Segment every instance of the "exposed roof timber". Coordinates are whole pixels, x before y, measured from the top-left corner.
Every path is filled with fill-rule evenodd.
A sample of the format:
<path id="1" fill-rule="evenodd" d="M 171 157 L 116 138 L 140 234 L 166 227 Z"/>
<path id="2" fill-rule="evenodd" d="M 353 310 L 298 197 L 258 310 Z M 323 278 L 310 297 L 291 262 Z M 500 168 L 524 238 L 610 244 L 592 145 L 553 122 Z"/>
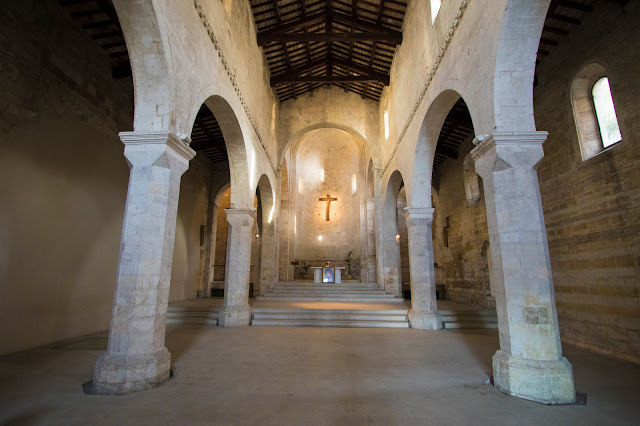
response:
<path id="1" fill-rule="evenodd" d="M 339 32 L 317 33 L 272 33 L 268 35 L 264 34 L 258 34 L 257 41 L 259 46 L 264 46 L 274 42 L 340 42 L 375 41 L 384 41 L 398 45 L 402 43 L 402 34 L 395 31 L 388 31 L 386 32 L 338 33 Z"/>
<path id="2" fill-rule="evenodd" d="M 384 86 L 388 81 L 388 75 L 397 44 L 402 40 L 401 27 L 407 5 L 405 1 L 395 0 L 250 0 L 257 30 L 256 41 L 261 45 L 271 72 L 272 84 L 280 101 L 291 99 L 326 85 L 334 85 L 368 99 L 379 100 Z"/>
<path id="3" fill-rule="evenodd" d="M 382 79 L 386 77 L 382 76 L 377 76 L 361 75 L 357 76 L 353 75 L 345 75 L 347 76 L 338 75 L 318 76 L 311 75 L 307 76 L 290 76 L 276 77 L 272 78 L 272 84 L 276 85 L 285 83 L 296 82 L 310 82 L 315 83 L 322 82 L 326 83 L 341 82 L 381 82 L 385 83 Z M 389 84 L 387 76 L 385 85 Z"/>

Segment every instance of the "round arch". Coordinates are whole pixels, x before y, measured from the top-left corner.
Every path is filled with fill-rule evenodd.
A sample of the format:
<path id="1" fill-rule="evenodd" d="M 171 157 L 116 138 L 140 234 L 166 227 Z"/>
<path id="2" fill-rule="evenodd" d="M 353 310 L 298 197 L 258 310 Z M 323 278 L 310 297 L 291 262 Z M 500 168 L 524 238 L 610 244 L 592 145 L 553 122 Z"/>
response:
<path id="1" fill-rule="evenodd" d="M 306 134 L 312 131 L 322 129 L 334 129 L 341 130 L 349 134 L 357 141 L 359 148 L 364 150 L 368 155 L 372 155 L 376 151 L 371 149 L 370 144 L 364 136 L 353 128 L 339 124 L 330 122 L 322 122 L 307 126 L 297 132 L 289 138 L 279 153 L 278 164 L 281 166 L 287 150 L 294 147 L 301 142 Z"/>
<path id="2" fill-rule="evenodd" d="M 426 208 L 431 207 L 431 190 L 432 176 L 436 147 L 442 127 L 449 113 L 454 105 L 462 96 L 458 91 L 450 89 L 446 89 L 439 94 L 430 105 L 424 118 L 418 136 L 413 163 L 413 172 L 411 186 L 411 194 L 407 193 L 408 201 L 413 208 Z M 471 108 L 467 102 L 467 107 L 471 115 L 475 127 L 476 122 Z"/>
<path id="3" fill-rule="evenodd" d="M 400 190 L 404 183 L 402 174 L 399 170 L 395 170 L 390 176 L 384 191 L 384 196 L 382 212 L 383 219 L 382 226 L 383 262 L 384 266 L 383 271 L 384 287 L 387 292 L 393 294 L 397 297 L 402 297 L 402 287 L 400 257 L 398 242 L 396 238 L 398 231 L 397 202 Z"/>
<path id="4" fill-rule="evenodd" d="M 275 221 L 276 208 L 274 187 L 266 174 L 262 174 L 258 181 L 257 186 L 260 196 L 261 214 L 257 216 L 262 218 L 262 223 L 260 224 L 261 232 L 260 272 L 259 277 L 259 289 L 260 295 L 264 295 L 268 291 L 272 289 L 277 284 L 278 266 L 278 256 L 276 240 Z"/>
<path id="5" fill-rule="evenodd" d="M 253 196 L 255 192 L 255 188 L 251 188 L 249 158 L 247 146 L 243 132 L 236 114 L 229 102 L 221 96 L 217 95 L 211 95 L 206 98 L 203 103 L 210 109 L 219 125 L 224 139 L 228 157 L 230 174 L 231 196 L 231 208 L 249 208 L 253 207 Z M 202 104 L 200 104 L 190 112 L 189 118 L 190 126 L 189 133 L 191 133 L 198 112 Z"/>
<path id="6" fill-rule="evenodd" d="M 172 98 L 171 87 L 174 87 L 172 70 L 173 66 L 170 44 L 162 28 L 161 21 L 158 17 L 156 3 L 152 0 L 144 0 L 133 2 L 126 0 L 115 0 L 113 1 L 129 52 L 136 51 L 135 55 L 129 54 L 130 58 L 135 98 L 134 111 L 134 131 L 140 132 L 174 131 L 174 124 L 171 119 L 170 108 Z M 145 26 L 140 25 L 140 21 L 145 21 Z"/>
<path id="7" fill-rule="evenodd" d="M 494 72 L 493 91 L 495 132 L 531 132 L 536 130 L 535 126 L 533 104 L 533 87 L 537 53 L 541 35 L 548 8 L 551 0 L 508 0 L 504 15 L 499 38 Z M 527 17 L 527 24 L 523 25 L 523 16 Z"/>

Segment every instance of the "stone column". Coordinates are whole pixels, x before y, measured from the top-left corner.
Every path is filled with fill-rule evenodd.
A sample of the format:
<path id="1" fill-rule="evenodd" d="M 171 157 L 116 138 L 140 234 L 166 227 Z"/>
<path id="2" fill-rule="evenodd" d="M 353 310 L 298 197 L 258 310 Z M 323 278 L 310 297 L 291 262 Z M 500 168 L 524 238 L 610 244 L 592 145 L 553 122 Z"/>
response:
<path id="1" fill-rule="evenodd" d="M 408 236 L 411 294 L 411 300 L 412 306 L 409 312 L 409 319 L 412 328 L 437 330 L 442 329 L 442 318 L 437 310 L 434 263 L 431 225 L 433 218 L 434 208 L 413 208 L 405 207 L 404 212 L 407 224 Z"/>
<path id="2" fill-rule="evenodd" d="M 387 293 L 392 294 L 398 298 L 402 297 L 402 289 L 400 259 L 400 251 L 399 242 L 396 237 L 398 231 L 396 222 L 391 227 L 387 222 L 388 226 L 383 229 L 383 256 L 384 266 L 383 268 L 384 288 Z"/>
<path id="3" fill-rule="evenodd" d="M 375 243 L 376 265 L 376 280 L 379 288 L 385 289 L 383 246 L 382 201 L 383 197 L 382 190 L 382 170 L 378 167 L 374 167 L 374 192 L 375 214 Z"/>
<path id="4" fill-rule="evenodd" d="M 260 256 L 260 284 L 259 289 L 261 297 L 267 292 L 275 287 L 277 283 L 278 265 L 278 250 L 275 233 L 276 219 L 274 218 L 271 223 L 263 222 L 261 240 L 262 240 Z"/>
<path id="5" fill-rule="evenodd" d="M 367 282 L 374 282 L 376 279 L 376 272 L 377 268 L 376 261 L 376 249 L 375 226 L 375 222 L 376 208 L 374 200 L 366 200 L 367 222 L 366 226 L 367 250 L 366 256 L 367 262 Z"/>
<path id="6" fill-rule="evenodd" d="M 181 176 L 188 168 L 189 161 L 196 153 L 172 133 L 147 133 L 123 132 L 119 134 L 125 146 L 124 153 L 131 169 L 126 203 L 114 302 L 107 352 L 99 358 L 95 366 L 92 391 L 99 394 L 123 394 L 150 389 L 159 385 L 169 378 L 171 355 L 164 345 L 166 318 L 174 243 L 177 210 Z"/>
<path id="7" fill-rule="evenodd" d="M 499 390 L 510 395 L 548 404 L 572 403 L 576 398 L 571 365 L 562 355 L 549 255 L 537 174 L 535 167 L 543 156 L 542 144 L 547 136 L 546 131 L 514 134 L 496 133 L 490 135 L 471 151 L 477 173 L 483 178 L 496 298 L 499 328 L 500 348 L 493 357 L 494 384 Z"/>
<path id="8" fill-rule="evenodd" d="M 256 211 L 254 207 L 247 209 L 225 209 L 229 225 L 227 247 L 224 292 L 224 302 L 219 314 L 218 322 L 220 326 L 246 326 L 250 324 L 251 318 L 251 311 L 248 301 L 249 280 L 251 253 L 251 244 L 253 233 L 253 228 L 256 217 Z"/>

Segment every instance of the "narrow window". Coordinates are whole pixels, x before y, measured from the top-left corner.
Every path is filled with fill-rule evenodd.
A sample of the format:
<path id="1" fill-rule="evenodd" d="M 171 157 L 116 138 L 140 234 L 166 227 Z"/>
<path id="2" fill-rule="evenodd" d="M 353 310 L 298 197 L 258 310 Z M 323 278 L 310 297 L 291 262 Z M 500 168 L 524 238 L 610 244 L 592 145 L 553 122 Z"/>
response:
<path id="1" fill-rule="evenodd" d="M 441 0 L 431 0 L 431 16 L 432 24 L 433 24 L 436 18 L 440 8 L 441 4 Z"/>
<path id="2" fill-rule="evenodd" d="M 609 148 L 614 148 L 615 143 L 622 143 L 622 137 L 615 110 L 606 70 L 601 64 L 591 63 L 582 68 L 574 79 L 571 88 L 571 99 L 581 153 L 583 161 L 591 158 Z"/>
<path id="3" fill-rule="evenodd" d="M 385 111 L 384 114 L 384 127 L 385 139 L 388 139 L 389 137 L 389 122 L 388 111 Z"/>
<path id="4" fill-rule="evenodd" d="M 602 141 L 603 147 L 606 148 L 622 140 L 609 83 L 608 77 L 601 77 L 594 85 L 592 90 L 593 102 Z"/>

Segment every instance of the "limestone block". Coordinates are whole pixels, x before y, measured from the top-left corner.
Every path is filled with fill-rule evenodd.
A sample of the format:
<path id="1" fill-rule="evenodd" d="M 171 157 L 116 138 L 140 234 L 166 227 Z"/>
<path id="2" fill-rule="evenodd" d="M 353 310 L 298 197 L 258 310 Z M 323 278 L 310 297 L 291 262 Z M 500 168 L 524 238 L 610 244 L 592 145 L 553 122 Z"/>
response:
<path id="1" fill-rule="evenodd" d="M 255 207 L 247 209 L 225 209 L 229 225 L 227 255 L 227 264 L 225 272 L 225 293 L 223 305 L 220 311 L 218 323 L 221 326 L 245 326 L 250 324 L 251 316 L 251 310 L 248 304 L 248 295 L 251 249 L 251 243 L 256 215 Z"/>
<path id="2" fill-rule="evenodd" d="M 131 167 L 131 171 L 121 243 L 121 248 L 114 305 L 107 352 L 98 361 L 94 372 L 93 389 L 97 394 L 123 394 L 153 388 L 169 378 L 170 354 L 164 346 L 166 318 L 174 243 L 177 209 L 181 175 L 187 170 L 189 161 L 196 153 L 172 133 L 154 133 L 124 132 L 119 135 L 125 145 L 125 155 Z"/>
<path id="3" fill-rule="evenodd" d="M 409 319 L 412 328 L 437 330 L 443 328 L 441 315 L 437 311 L 435 284 L 435 273 L 434 268 L 431 224 L 433 219 L 434 208 L 412 208 L 406 207 L 404 211 L 408 232 L 408 238 L 412 308 L 409 313 Z"/>
<path id="4" fill-rule="evenodd" d="M 493 133 L 470 152 L 478 173 L 483 177 L 489 229 L 494 283 L 501 349 L 494 358 L 494 378 L 496 387 L 506 393 L 537 401 L 551 403 L 571 402 L 575 396 L 570 365 L 562 356 L 551 270 L 538 183 L 534 167 L 542 157 L 542 144 L 546 137 L 546 132 L 511 134 Z"/>
<path id="5" fill-rule="evenodd" d="M 562 357 L 558 360 L 548 361 L 534 360 L 511 355 L 499 349 L 493 357 L 493 369 L 495 386 L 503 393 L 517 397 L 547 404 L 567 404 L 575 402 L 575 390 L 572 369 L 571 365 L 566 358 Z"/>

